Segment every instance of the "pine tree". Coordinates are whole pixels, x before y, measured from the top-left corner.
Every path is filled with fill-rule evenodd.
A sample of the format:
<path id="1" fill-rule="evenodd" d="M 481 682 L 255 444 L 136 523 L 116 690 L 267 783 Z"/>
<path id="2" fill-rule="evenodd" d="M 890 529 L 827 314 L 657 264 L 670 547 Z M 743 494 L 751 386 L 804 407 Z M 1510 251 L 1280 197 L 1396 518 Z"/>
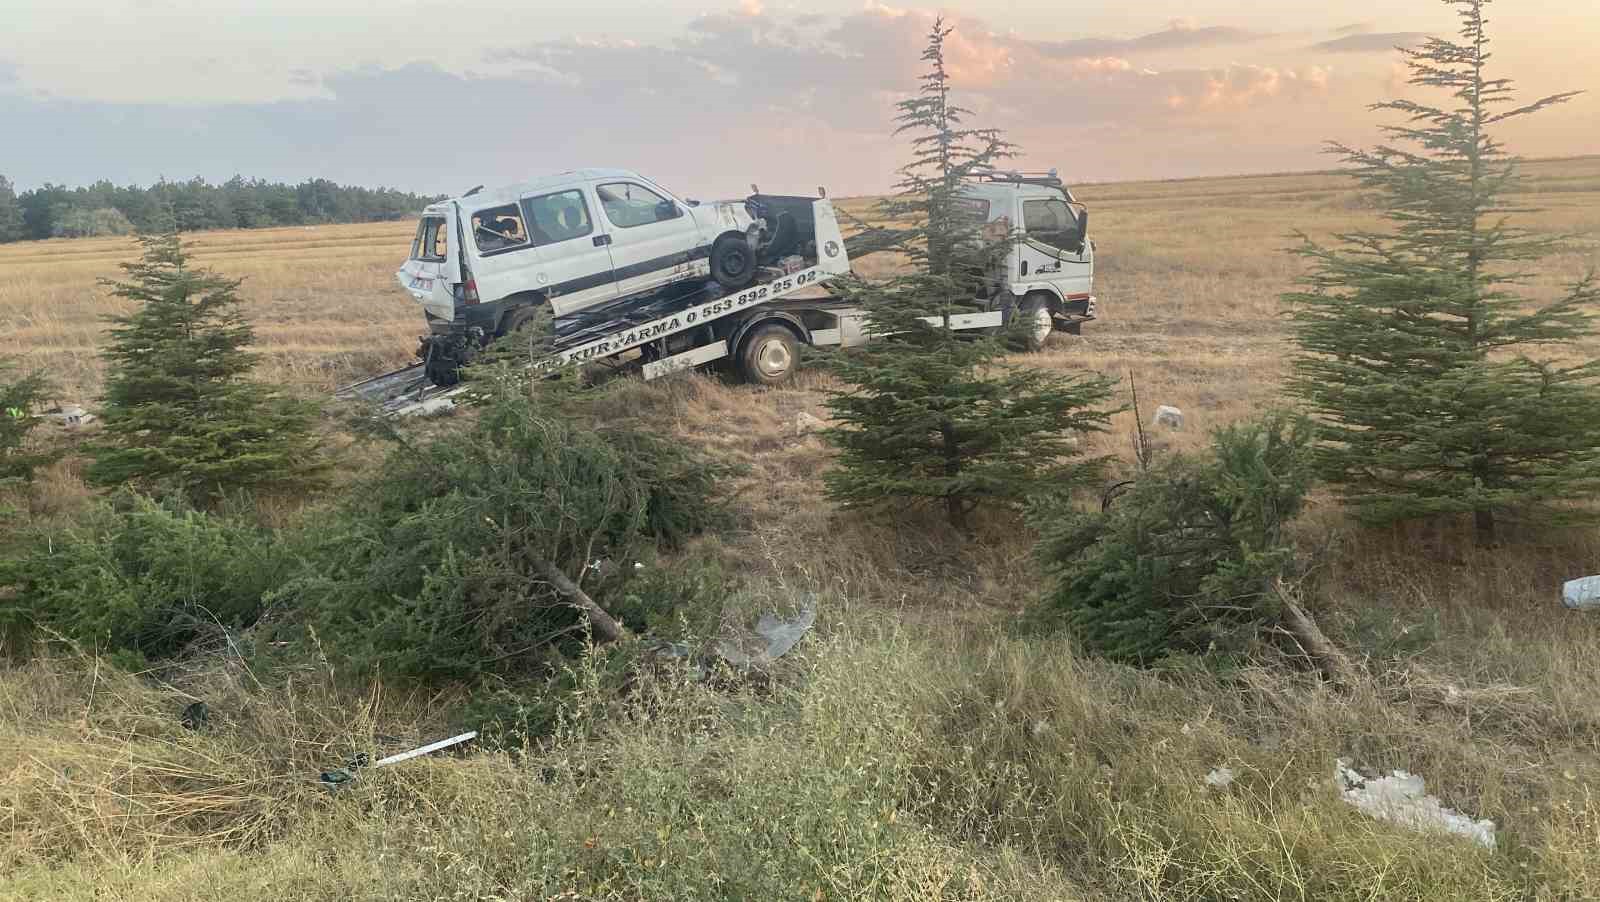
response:
<path id="1" fill-rule="evenodd" d="M 1383 129 L 1391 142 L 1366 151 L 1335 144 L 1329 148 L 1355 167 L 1360 186 L 1378 200 L 1391 229 L 1340 234 L 1335 248 L 1306 240 L 1297 252 L 1313 264 L 1305 290 L 1287 296 L 1300 354 L 1294 362 L 1290 388 L 1324 423 L 1318 466 L 1364 520 L 1381 523 L 1439 515 L 1473 513 L 1479 543 L 1494 541 L 1498 514 L 1600 492 L 1600 362 L 1569 364 L 1527 357 L 1534 347 L 1573 343 L 1595 332 L 1589 307 L 1600 295 L 1591 275 L 1551 302 L 1537 305 L 1519 292 L 1530 278 L 1529 265 L 1552 251 L 1553 240 L 1510 225 L 1510 215 L 1527 212 L 1506 199 L 1519 186 L 1518 163 L 1491 134 L 1492 127 L 1571 99 L 1570 92 L 1515 106 L 1512 81 L 1486 75 L 1490 56 L 1483 0 L 1443 0 L 1459 10 L 1461 41 L 1434 39 L 1405 52 L 1413 86 L 1448 91 L 1453 100 L 1439 106 L 1406 99 L 1377 104 L 1372 109 L 1397 113 L 1406 121 Z"/>
<path id="2" fill-rule="evenodd" d="M 143 260 L 122 266 L 129 281 L 107 283 L 116 295 L 139 303 L 133 313 L 112 318 L 111 341 L 103 353 L 109 364 L 103 415 L 107 441 L 96 449 L 88 475 L 92 482 L 108 485 L 131 481 L 177 487 L 197 504 L 210 504 L 234 489 L 288 484 L 308 478 L 319 467 L 316 443 L 311 431 L 313 408 L 248 378 L 257 358 L 246 349 L 254 335 L 239 311 L 238 281 L 192 267 L 175 230 L 142 237 Z"/>
<path id="3" fill-rule="evenodd" d="M 1081 478 L 1098 468 L 1098 461 L 1077 461 L 1074 434 L 1103 430 L 1110 412 L 1095 408 L 1109 397 L 1110 381 L 1097 376 L 1075 377 L 998 363 L 1007 346 L 997 337 L 976 338 L 947 329 L 950 316 L 973 309 L 976 286 L 993 254 L 1003 253 L 1011 239 L 987 241 L 962 202 L 961 187 L 1011 152 L 997 130 L 963 128 L 968 111 L 952 104 L 943 43 L 953 29 L 936 20 L 922 59 L 930 64 L 918 95 L 898 104 L 897 134 L 912 132 L 912 161 L 902 169 L 897 194 L 880 208 L 884 218 L 912 220 L 908 250 L 917 271 L 881 283 L 846 286 L 851 299 L 867 311 L 870 329 L 884 337 L 843 354 L 835 362 L 834 373 L 851 388 L 833 394 L 827 403 L 838 425 L 824 434 L 838 450 L 837 466 L 824 477 L 831 497 L 847 507 L 871 507 L 894 501 L 940 503 L 956 528 L 968 528 L 968 514 L 981 502 L 1020 504 L 1042 481 Z"/>
<path id="4" fill-rule="evenodd" d="M 1149 663 L 1172 653 L 1240 655 L 1283 623 L 1285 612 L 1272 588 L 1278 577 L 1295 566 L 1296 551 L 1289 527 L 1301 510 L 1312 484 L 1308 452 L 1313 430 L 1305 418 L 1274 412 L 1216 430 L 1203 453 L 1164 456 L 1103 511 L 1082 512 L 1063 497 L 1034 508 L 1041 539 L 1035 552 L 1054 583 L 1032 609 L 1040 626 L 1066 626 L 1092 652 L 1131 663 Z"/>

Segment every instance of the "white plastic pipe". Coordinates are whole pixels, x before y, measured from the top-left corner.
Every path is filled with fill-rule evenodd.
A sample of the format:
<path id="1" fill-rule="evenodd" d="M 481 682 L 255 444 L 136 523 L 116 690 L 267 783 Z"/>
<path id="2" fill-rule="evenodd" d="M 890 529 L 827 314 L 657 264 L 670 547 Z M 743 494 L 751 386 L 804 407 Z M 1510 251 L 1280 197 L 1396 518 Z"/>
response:
<path id="1" fill-rule="evenodd" d="M 478 735 L 477 731 L 471 731 L 449 738 L 437 741 L 421 747 L 384 758 L 370 765 L 375 768 L 401 762 L 464 742 L 474 738 Z"/>

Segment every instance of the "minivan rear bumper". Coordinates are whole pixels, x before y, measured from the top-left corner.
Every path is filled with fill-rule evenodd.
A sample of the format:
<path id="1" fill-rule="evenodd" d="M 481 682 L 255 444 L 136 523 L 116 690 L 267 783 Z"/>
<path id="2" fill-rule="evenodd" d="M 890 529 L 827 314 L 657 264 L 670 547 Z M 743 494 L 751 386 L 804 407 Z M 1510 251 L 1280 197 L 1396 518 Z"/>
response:
<path id="1" fill-rule="evenodd" d="M 444 320 L 431 310 L 425 310 L 425 317 L 431 334 L 438 335 L 456 334 L 479 330 L 486 336 L 493 336 L 505 312 L 516 304 L 509 304 L 503 301 L 469 305 L 459 305 L 455 308 L 453 320 Z"/>

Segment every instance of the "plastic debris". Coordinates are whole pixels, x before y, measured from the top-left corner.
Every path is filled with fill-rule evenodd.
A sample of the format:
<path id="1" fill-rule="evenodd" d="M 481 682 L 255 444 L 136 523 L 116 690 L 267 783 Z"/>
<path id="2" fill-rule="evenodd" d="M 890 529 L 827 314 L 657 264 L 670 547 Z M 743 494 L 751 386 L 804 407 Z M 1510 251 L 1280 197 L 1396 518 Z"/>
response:
<path id="1" fill-rule="evenodd" d="M 1563 585 L 1562 601 L 1568 609 L 1580 610 L 1600 609 L 1600 574 L 1567 581 Z"/>
<path id="2" fill-rule="evenodd" d="M 743 667 L 766 665 L 790 651 L 813 626 L 815 619 L 815 609 L 809 607 L 802 610 L 793 619 L 783 620 L 771 613 L 762 614 L 754 630 L 756 636 L 765 640 L 765 645 L 752 650 L 751 643 L 725 639 L 718 642 L 716 648 L 717 654 L 730 664 Z"/>
<path id="3" fill-rule="evenodd" d="M 46 412 L 44 416 L 64 426 L 75 427 L 87 424 L 95 420 L 97 416 L 86 411 L 83 407 L 75 405 L 59 406 Z"/>
<path id="4" fill-rule="evenodd" d="M 477 738 L 478 732 L 474 730 L 444 739 L 404 752 L 394 754 L 369 764 L 369 756 L 364 753 L 358 754 L 348 761 L 344 767 L 321 772 L 319 776 L 319 781 L 331 791 L 336 790 L 354 781 L 359 770 L 370 767 L 375 768 L 394 764 L 437 751 Z"/>
<path id="5" fill-rule="evenodd" d="M 1228 788 L 1235 778 L 1235 773 L 1230 767 L 1222 766 L 1211 770 L 1204 779 L 1205 784 L 1209 787 L 1220 790 Z"/>
<path id="6" fill-rule="evenodd" d="M 1152 422 L 1152 426 L 1164 426 L 1176 430 L 1182 430 L 1184 426 L 1184 415 L 1180 408 L 1164 405 L 1160 405 L 1156 410 Z"/>
<path id="7" fill-rule="evenodd" d="M 773 613 L 762 614 L 751 635 L 742 637 L 725 637 L 715 642 L 707 655 L 701 656 L 686 643 L 659 641 L 652 644 L 651 651 L 660 656 L 694 661 L 702 678 L 710 673 L 708 664 L 719 661 L 742 670 L 765 667 L 789 652 L 815 624 L 815 607 L 805 607 L 794 618 L 782 619 Z"/>
<path id="8" fill-rule="evenodd" d="M 446 739 L 440 740 L 418 748 L 386 757 L 374 763 L 372 767 L 376 768 L 397 763 L 462 743 L 474 738 L 478 735 L 477 731 L 469 731 Z"/>
<path id="9" fill-rule="evenodd" d="M 1368 778 L 1350 768 L 1350 759 L 1340 758 L 1335 763 L 1335 783 L 1340 788 L 1342 798 L 1370 816 L 1417 829 L 1444 832 L 1466 837 L 1492 851 L 1496 846 L 1495 824 L 1489 819 L 1478 820 L 1443 806 L 1437 797 L 1425 794 L 1425 780 L 1421 777 L 1402 770 L 1392 770 L 1389 776 Z"/>

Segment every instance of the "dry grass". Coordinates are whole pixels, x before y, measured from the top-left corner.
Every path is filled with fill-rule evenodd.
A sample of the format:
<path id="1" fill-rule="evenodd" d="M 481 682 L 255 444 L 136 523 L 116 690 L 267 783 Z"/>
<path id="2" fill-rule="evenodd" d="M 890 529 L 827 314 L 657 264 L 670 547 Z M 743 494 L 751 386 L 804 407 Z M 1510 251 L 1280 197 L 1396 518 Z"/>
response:
<path id="1" fill-rule="evenodd" d="M 315 391 L 408 361 L 423 330 L 419 309 L 392 279 L 416 226 L 413 222 L 200 233 L 187 242 L 197 262 L 244 281 L 245 311 L 257 332 L 257 350 L 264 355 L 263 377 Z M 68 400 L 92 398 L 104 374 L 94 352 L 104 332 L 104 317 L 124 311 L 121 301 L 98 281 L 122 276 L 117 264 L 137 259 L 137 245 L 129 238 L 34 241 L 0 246 L 0 329 L 10 336 L 24 363 L 46 367 Z"/>
<path id="2" fill-rule="evenodd" d="M 1600 834 L 1599 764 L 1600 710 L 1587 687 L 1600 647 L 1592 629 L 1541 651 L 1500 637 L 1450 643 L 1483 662 L 1522 661 L 1519 685 L 1468 668 L 1445 676 L 1421 660 L 1394 664 L 1345 694 L 1274 668 L 1219 677 L 1192 671 L 1152 678 L 1078 656 L 1058 640 L 1017 639 L 990 628 L 912 625 L 827 586 L 795 580 L 790 589 L 823 593 L 826 620 L 764 693 L 718 692 L 669 670 L 643 675 L 629 704 L 599 691 L 596 675 L 580 666 L 562 730 L 546 746 L 413 762 L 370 775 L 334 797 L 313 789 L 311 776 L 357 749 L 397 748 L 428 728 L 445 735 L 448 712 L 435 702 L 337 692 L 324 672 L 308 672 L 286 687 L 255 688 L 237 671 L 210 669 L 175 687 L 133 678 L 79 658 L 45 658 L 0 679 L 0 826 L 6 834 L 4 897 L 38 899 L 821 899 L 1548 900 L 1593 898 L 1600 886 L 1591 851 Z M 1333 758 L 1343 754 L 1369 769 L 1400 767 L 1422 773 L 1445 803 L 1497 821 L 1499 851 L 1373 822 L 1340 803 L 1329 779 Z M 215 712 L 212 730 L 191 734 L 176 725 L 177 710 L 201 687 Z M 1206 787 L 1204 773 L 1225 764 L 1238 776 L 1225 792 Z"/>

